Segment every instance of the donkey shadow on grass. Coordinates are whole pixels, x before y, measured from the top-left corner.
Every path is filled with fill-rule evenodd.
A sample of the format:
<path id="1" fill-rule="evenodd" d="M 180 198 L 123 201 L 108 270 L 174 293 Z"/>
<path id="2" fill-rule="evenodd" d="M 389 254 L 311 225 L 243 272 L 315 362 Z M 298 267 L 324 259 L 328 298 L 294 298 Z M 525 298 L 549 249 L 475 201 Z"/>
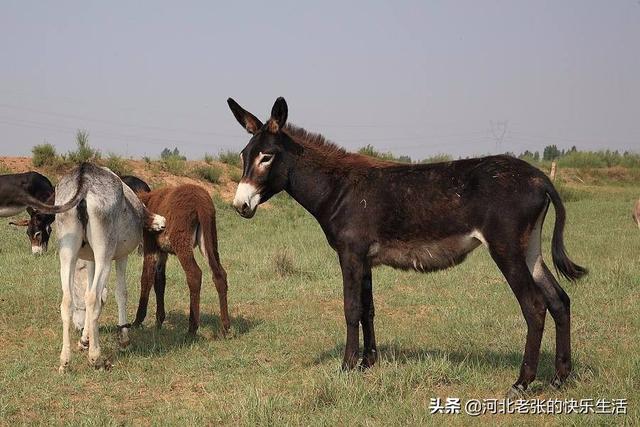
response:
<path id="1" fill-rule="evenodd" d="M 231 340 L 247 333 L 263 322 L 261 319 L 249 318 L 242 316 L 230 316 L 231 325 L 230 330 L 226 335 L 222 335 L 222 323 L 219 315 L 201 313 L 200 332 L 194 335 L 188 334 L 189 322 L 189 314 L 177 311 L 167 312 L 167 316 L 161 328 L 157 328 L 155 324 L 151 321 L 140 327 L 130 329 L 130 336 L 131 342 L 124 352 L 132 355 L 149 356 L 160 356 L 181 348 L 186 347 L 198 342 L 205 342 L 211 340 L 210 336 L 213 331 L 213 340 Z M 101 331 L 111 337 L 116 337 L 118 332 L 117 326 L 113 324 L 101 327 Z M 117 353 L 121 353 L 116 350 L 110 358 L 118 359 Z"/>
<path id="2" fill-rule="evenodd" d="M 413 363 L 427 362 L 431 360 L 447 360 L 456 368 L 466 366 L 470 369 L 477 369 L 481 371 L 494 371 L 498 369 L 508 369 L 519 370 L 522 362 L 522 353 L 515 351 L 473 350 L 466 352 L 455 350 L 428 349 L 411 346 L 405 346 L 399 343 L 391 343 L 378 346 L 378 363 L 372 369 L 377 369 L 376 366 L 395 365 L 403 365 Z M 541 350 L 535 385 L 528 389 L 527 395 L 536 395 L 548 389 L 549 381 L 553 378 L 555 371 L 554 353 L 545 350 Z M 342 359 L 345 347 L 343 343 L 338 343 L 332 349 L 321 352 L 313 359 L 310 365 L 320 365 L 327 361 L 338 361 Z M 594 372 L 592 367 L 574 358 L 573 363 L 573 369 L 570 379 L 577 380 L 584 375 L 588 377 L 590 372 Z M 570 387 L 573 381 L 569 381 L 562 388 L 564 389 Z"/>

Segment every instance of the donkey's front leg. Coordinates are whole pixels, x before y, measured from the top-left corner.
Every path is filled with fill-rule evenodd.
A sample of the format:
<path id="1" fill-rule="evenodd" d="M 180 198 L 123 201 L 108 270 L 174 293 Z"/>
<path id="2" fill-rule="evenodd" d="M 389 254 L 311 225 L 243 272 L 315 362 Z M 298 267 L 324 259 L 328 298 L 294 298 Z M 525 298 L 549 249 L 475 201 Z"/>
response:
<path id="1" fill-rule="evenodd" d="M 136 315 L 133 326 L 138 326 L 142 325 L 147 313 L 149 294 L 154 283 L 156 267 L 158 260 L 158 254 L 155 252 L 150 252 L 145 249 L 141 279 L 141 288 L 139 302 Z"/>
<path id="2" fill-rule="evenodd" d="M 378 357 L 374 328 L 374 321 L 375 311 L 373 299 L 373 289 L 371 267 L 367 266 L 363 275 L 361 295 L 362 309 L 361 321 L 363 333 L 364 348 L 363 353 L 363 358 L 360 366 L 365 369 L 373 366 L 376 362 Z"/>
<path id="3" fill-rule="evenodd" d="M 354 369 L 357 365 L 359 354 L 359 324 L 361 319 L 362 313 L 361 292 L 364 269 L 364 258 L 350 251 L 343 251 L 339 255 L 343 278 L 344 311 L 347 329 L 347 335 L 345 351 L 342 366 L 342 370 L 349 370 Z"/>

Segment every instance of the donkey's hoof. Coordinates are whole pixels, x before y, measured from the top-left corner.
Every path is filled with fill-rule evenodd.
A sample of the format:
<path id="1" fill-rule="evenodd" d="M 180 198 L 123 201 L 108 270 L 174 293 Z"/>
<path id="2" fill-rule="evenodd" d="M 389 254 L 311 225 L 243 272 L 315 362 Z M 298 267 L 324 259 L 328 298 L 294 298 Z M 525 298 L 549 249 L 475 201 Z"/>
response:
<path id="1" fill-rule="evenodd" d="M 517 384 L 515 385 L 514 385 L 507 391 L 506 396 L 507 399 L 514 400 L 523 399 L 525 396 L 525 388 L 523 385 Z"/>
<path id="2" fill-rule="evenodd" d="M 355 359 L 351 359 L 343 361 L 341 367 L 341 371 L 343 372 L 347 372 L 355 370 L 358 366 L 358 362 L 357 358 Z"/>
<path id="3" fill-rule="evenodd" d="M 78 345 L 78 350 L 82 352 L 83 351 L 85 351 L 89 349 L 89 341 L 83 341 L 81 338 L 78 342 L 77 347 Z"/>
<path id="4" fill-rule="evenodd" d="M 103 371 L 107 371 L 111 370 L 112 366 L 110 361 L 107 359 L 100 357 L 99 357 L 94 361 L 90 361 L 90 365 L 92 365 L 96 370 Z"/>
<path id="5" fill-rule="evenodd" d="M 141 322 L 135 321 L 131 324 L 131 328 L 134 329 L 144 328 L 143 327 L 143 323 Z"/>
<path id="6" fill-rule="evenodd" d="M 559 390 L 565 383 L 566 378 L 564 379 L 563 379 L 557 375 L 555 375 L 550 384 L 553 389 Z"/>
<path id="7" fill-rule="evenodd" d="M 58 369 L 58 373 L 61 375 L 66 374 L 64 373 L 68 372 L 68 364 L 62 364 L 64 365 L 60 365 Z"/>
<path id="8" fill-rule="evenodd" d="M 126 351 L 128 348 L 130 344 L 130 339 L 128 338 L 125 339 L 120 341 L 119 344 L 119 350 L 122 351 Z"/>
<path id="9" fill-rule="evenodd" d="M 363 353 L 363 356 L 360 364 L 359 367 L 360 370 L 365 370 L 373 367 L 377 361 L 377 353 L 375 349 L 372 349 Z"/>

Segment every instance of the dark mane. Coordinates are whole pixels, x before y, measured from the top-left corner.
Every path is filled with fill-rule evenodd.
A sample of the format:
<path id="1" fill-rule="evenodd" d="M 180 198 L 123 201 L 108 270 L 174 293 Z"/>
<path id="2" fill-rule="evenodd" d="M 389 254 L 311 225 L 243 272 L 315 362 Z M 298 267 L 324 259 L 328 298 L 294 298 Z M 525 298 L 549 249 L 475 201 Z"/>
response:
<path id="1" fill-rule="evenodd" d="M 303 128 L 287 123 L 282 130 L 287 135 L 296 142 L 306 148 L 310 149 L 328 159 L 341 163 L 359 164 L 364 166 L 377 167 L 392 165 L 396 163 L 367 156 L 362 154 L 350 152 L 329 140 L 320 134 L 307 131 Z"/>

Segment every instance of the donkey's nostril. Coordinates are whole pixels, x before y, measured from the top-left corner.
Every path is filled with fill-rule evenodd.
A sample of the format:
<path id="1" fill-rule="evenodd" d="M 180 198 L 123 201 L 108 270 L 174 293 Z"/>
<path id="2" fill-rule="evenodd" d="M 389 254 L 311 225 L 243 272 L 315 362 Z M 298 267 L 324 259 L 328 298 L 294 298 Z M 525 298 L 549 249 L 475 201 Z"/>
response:
<path id="1" fill-rule="evenodd" d="M 247 212 L 249 209 L 249 205 L 245 202 L 244 204 L 243 202 L 242 209 L 241 207 L 242 212 Z"/>

